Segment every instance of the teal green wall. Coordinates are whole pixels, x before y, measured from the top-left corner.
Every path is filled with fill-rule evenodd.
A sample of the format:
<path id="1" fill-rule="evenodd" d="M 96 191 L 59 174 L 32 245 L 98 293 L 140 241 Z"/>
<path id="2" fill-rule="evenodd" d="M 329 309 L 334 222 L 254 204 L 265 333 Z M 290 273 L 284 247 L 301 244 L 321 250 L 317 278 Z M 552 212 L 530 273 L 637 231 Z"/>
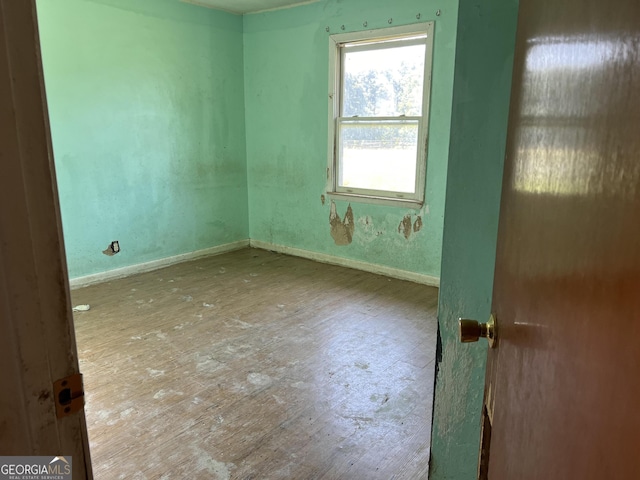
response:
<path id="1" fill-rule="evenodd" d="M 39 0 L 37 4 L 49 111 L 69 271 L 72 278 L 201 249 L 248 238 L 242 47 L 242 17 L 185 4 L 175 0 Z M 101 253 L 112 240 L 119 240 L 122 252 L 109 258 Z"/>
<path id="2" fill-rule="evenodd" d="M 378 264 L 438 277 L 440 270 L 457 7 L 442 5 L 442 1 L 328 0 L 299 7 L 242 17 L 168 0 L 38 0 L 38 8 L 45 77 L 69 271 L 72 278 L 188 252 L 248 238 Z M 329 230 L 330 199 L 320 203 L 326 187 L 327 146 L 328 34 L 324 27 L 329 26 L 332 33 L 359 30 L 389 26 L 390 17 L 394 26 L 435 19 L 433 79 L 425 207 L 418 209 L 352 203 L 356 227 L 351 245 L 336 246 Z M 397 228 L 407 214 L 413 222 L 420 216 L 424 227 L 407 238 Z M 101 253 L 112 240 L 119 240 L 123 252 L 110 258 Z M 337 212 L 344 217 L 348 203 L 337 201 Z"/>
<path id="3" fill-rule="evenodd" d="M 517 13 L 518 0 L 488 0 L 479 5 L 475 0 L 460 0 L 447 189 L 439 309 L 439 318 L 442 347 L 437 376 L 432 443 L 431 480 L 470 480 L 476 478 L 486 357 L 486 344 L 459 344 L 457 317 L 466 317 L 485 321 L 490 314 L 497 231 Z"/>
<path id="4" fill-rule="evenodd" d="M 368 262 L 439 277 L 440 269 L 447 159 L 448 155 L 457 10 L 456 3 L 437 0 L 326 0 L 300 7 L 244 16 L 245 89 L 250 226 L 250 239 Z M 422 210 L 351 202 L 356 229 L 350 245 L 336 246 L 330 232 L 330 198 L 322 205 L 320 196 L 326 192 L 328 117 L 328 70 L 329 34 L 345 32 L 388 27 L 391 17 L 393 26 L 435 20 L 433 74 L 430 119 L 426 203 Z M 410 215 L 413 222 L 421 215 L 424 227 L 406 239 L 397 228 L 405 215 Z M 348 202 L 336 201 L 338 214 L 344 218 Z"/>

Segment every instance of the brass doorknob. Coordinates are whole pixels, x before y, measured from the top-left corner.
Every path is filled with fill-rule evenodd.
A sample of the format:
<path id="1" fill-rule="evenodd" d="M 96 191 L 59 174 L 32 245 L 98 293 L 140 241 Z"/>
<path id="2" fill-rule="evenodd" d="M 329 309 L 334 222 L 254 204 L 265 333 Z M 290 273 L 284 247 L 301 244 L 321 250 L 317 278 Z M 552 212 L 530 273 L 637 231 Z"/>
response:
<path id="1" fill-rule="evenodd" d="M 486 323 L 480 323 L 475 320 L 459 318 L 459 328 L 460 340 L 462 343 L 475 342 L 481 337 L 488 339 L 489 347 L 493 348 L 496 346 L 497 338 L 497 324 L 495 316 L 492 314 Z"/>

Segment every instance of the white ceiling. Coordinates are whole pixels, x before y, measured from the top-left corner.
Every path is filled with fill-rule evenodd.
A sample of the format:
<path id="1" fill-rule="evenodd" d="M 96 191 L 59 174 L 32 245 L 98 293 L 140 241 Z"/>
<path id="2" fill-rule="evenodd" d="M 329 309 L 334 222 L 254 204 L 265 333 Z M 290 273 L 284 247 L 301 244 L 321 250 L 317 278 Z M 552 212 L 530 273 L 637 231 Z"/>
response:
<path id="1" fill-rule="evenodd" d="M 226 11 L 237 14 L 244 14 L 289 7 L 304 4 L 313 3 L 320 0 L 181 0 L 181 1 L 207 7 Z"/>

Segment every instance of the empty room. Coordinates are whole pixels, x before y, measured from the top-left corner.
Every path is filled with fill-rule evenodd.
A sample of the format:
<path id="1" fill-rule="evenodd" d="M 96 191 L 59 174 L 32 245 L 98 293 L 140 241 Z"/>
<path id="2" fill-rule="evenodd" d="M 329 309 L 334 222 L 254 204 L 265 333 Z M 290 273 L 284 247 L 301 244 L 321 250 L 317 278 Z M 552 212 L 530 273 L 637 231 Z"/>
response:
<path id="1" fill-rule="evenodd" d="M 640 478 L 635 456 L 640 388 L 637 314 L 640 310 L 638 103 L 629 101 L 638 90 L 640 8 L 633 2 L 580 2 L 576 0 L 399 1 L 377 0 L 254 1 L 188 0 L 0 0 L 0 356 L 4 385 L 0 392 L 0 476 L 11 478 L 395 479 Z"/>
<path id="2" fill-rule="evenodd" d="M 7 377 L 18 385 L 0 398 L 16 415 L 3 415 L 2 454 L 54 454 L 73 462 L 74 478 L 267 478 L 473 478 L 478 458 L 486 347 L 471 349 L 459 343 L 458 316 L 486 319 L 489 315 L 517 4 L 493 0 L 480 10 L 473 2 L 329 0 L 305 2 L 185 2 L 177 0 L 41 0 L 17 5 L 1 0 L 7 87 L 0 90 L 10 108 L 2 110 L 2 151 L 11 161 L 2 182 L 4 292 L 10 292 L 6 334 L 0 338 Z"/>
<path id="3" fill-rule="evenodd" d="M 213 3 L 208 7 L 171 0 L 37 2 L 45 83 L 80 366 L 84 378 L 85 410 L 95 478 L 420 478 L 428 475 L 437 329 L 436 313 L 441 253 L 454 58 L 455 14 L 411 2 L 317 1 L 294 6 L 279 2 Z"/>

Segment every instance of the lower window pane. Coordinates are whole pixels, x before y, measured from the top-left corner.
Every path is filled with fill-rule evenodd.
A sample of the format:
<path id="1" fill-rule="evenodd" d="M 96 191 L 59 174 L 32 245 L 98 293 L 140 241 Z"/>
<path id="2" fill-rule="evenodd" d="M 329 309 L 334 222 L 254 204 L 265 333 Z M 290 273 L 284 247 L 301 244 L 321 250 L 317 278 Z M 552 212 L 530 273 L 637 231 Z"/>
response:
<path id="1" fill-rule="evenodd" d="M 399 123 L 384 122 L 358 123 L 352 122 L 340 124 L 340 141 L 338 187 L 359 189 L 378 190 L 405 193 L 414 193 L 416 177 L 418 123 L 398 122 Z"/>

